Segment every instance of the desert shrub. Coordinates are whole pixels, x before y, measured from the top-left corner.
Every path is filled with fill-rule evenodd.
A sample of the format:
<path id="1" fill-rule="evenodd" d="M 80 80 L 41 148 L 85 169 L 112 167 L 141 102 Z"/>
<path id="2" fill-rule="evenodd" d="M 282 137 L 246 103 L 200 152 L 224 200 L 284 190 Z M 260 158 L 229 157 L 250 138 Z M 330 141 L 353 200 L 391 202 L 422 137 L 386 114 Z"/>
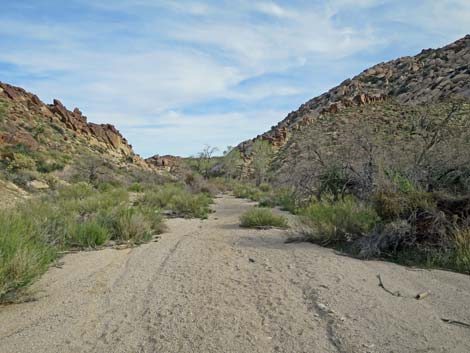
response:
<path id="1" fill-rule="evenodd" d="M 233 188 L 233 193 L 235 197 L 240 198 L 249 199 L 253 201 L 259 201 L 263 195 L 263 193 L 255 186 L 248 183 L 236 183 Z"/>
<path id="2" fill-rule="evenodd" d="M 154 188 L 145 193 L 144 197 L 139 202 L 144 205 L 149 206 L 156 208 L 164 209 L 170 205 L 175 195 L 182 193 L 182 187 L 175 184 L 166 184 L 166 185 L 159 187 Z"/>
<path id="3" fill-rule="evenodd" d="M 14 172 L 16 171 L 23 170 L 36 170 L 36 163 L 34 159 L 30 156 L 22 153 L 12 153 L 12 158 L 8 160 L 7 165 L 7 169 Z"/>
<path id="4" fill-rule="evenodd" d="M 144 214 L 137 209 L 123 206 L 116 209 L 113 214 L 111 223 L 112 229 L 111 239 L 121 241 L 132 241 L 136 243 L 141 243 L 150 239 L 153 233 L 152 224 Z"/>
<path id="5" fill-rule="evenodd" d="M 443 190 L 448 190 L 453 193 L 459 194 L 460 193 L 470 193 L 470 167 L 464 165 L 464 167 L 448 170 L 444 172 L 436 173 L 433 175 L 432 180 L 433 185 L 438 189 Z"/>
<path id="6" fill-rule="evenodd" d="M 324 245 L 335 244 L 352 241 L 357 239 L 371 231 L 380 219 L 374 209 L 368 206 L 352 197 L 348 197 L 337 202 L 326 201 L 322 202 L 315 202 L 300 211 L 301 219 L 302 223 L 307 227 L 307 234 L 311 240 L 317 241 Z"/>
<path id="7" fill-rule="evenodd" d="M 413 213 L 420 210 L 431 210 L 436 208 L 436 204 L 432 194 L 427 192 L 418 191 L 398 192 L 383 190 L 381 191 L 377 191 L 371 198 L 372 205 L 381 218 L 385 220 L 393 220 L 399 218 L 408 218 Z"/>
<path id="8" fill-rule="evenodd" d="M 155 209 L 172 210 L 176 215 L 189 218 L 193 217 L 202 218 L 206 218 L 210 210 L 209 206 L 212 200 L 207 194 L 201 193 L 193 194 L 182 186 L 177 184 L 165 184 L 145 193 L 144 197 L 137 203 L 144 207 L 152 207 Z"/>
<path id="9" fill-rule="evenodd" d="M 319 181 L 319 187 L 317 193 L 320 199 L 324 194 L 329 196 L 333 196 L 334 200 L 338 200 L 339 198 L 344 196 L 349 190 L 352 186 L 352 179 L 348 172 L 343 168 L 334 165 L 326 168 L 320 173 L 318 177 Z"/>
<path id="10" fill-rule="evenodd" d="M 84 182 L 80 182 L 75 184 L 68 186 L 61 187 L 58 191 L 58 199 L 82 199 L 93 195 L 94 191 L 93 187 L 91 184 Z"/>
<path id="11" fill-rule="evenodd" d="M 15 210 L 2 213 L 0 216 L 0 302 L 11 300 L 17 290 L 22 288 L 27 285 L 46 270 L 48 265 L 56 256 L 56 251 L 54 247 L 44 241 L 40 236 L 39 230 L 32 219 L 26 218 L 20 213 Z"/>
<path id="12" fill-rule="evenodd" d="M 289 188 L 281 188 L 276 191 L 275 196 L 275 201 L 277 205 L 281 207 L 282 210 L 288 211 L 294 214 L 297 212 L 297 200 L 296 198 L 293 190 Z"/>
<path id="13" fill-rule="evenodd" d="M 413 230 L 411 224 L 405 220 L 397 220 L 374 228 L 371 233 L 357 239 L 351 247 L 358 256 L 362 258 L 366 258 L 392 256 L 396 256 L 403 249 L 406 244 L 410 242 L 410 238 L 413 237 Z"/>
<path id="14" fill-rule="evenodd" d="M 28 185 L 30 181 L 36 180 L 40 178 L 39 174 L 35 171 L 31 170 L 18 170 L 14 171 L 8 171 L 7 178 L 14 183 L 19 186 L 23 188 L 28 189 Z"/>
<path id="15" fill-rule="evenodd" d="M 46 175 L 44 178 L 44 180 L 48 185 L 51 190 L 55 190 L 59 184 L 59 178 L 53 175 Z"/>
<path id="16" fill-rule="evenodd" d="M 217 192 L 227 192 L 231 190 L 232 190 L 232 183 L 231 185 L 232 180 L 225 178 L 220 177 L 216 177 L 214 178 L 210 178 L 208 181 L 211 186 L 211 188 Z"/>
<path id="17" fill-rule="evenodd" d="M 276 207 L 277 205 L 276 199 L 275 199 L 274 195 L 270 194 L 271 195 L 264 195 L 260 197 L 258 204 L 259 207 L 270 208 Z"/>
<path id="18" fill-rule="evenodd" d="M 454 261 L 456 269 L 461 270 L 459 271 L 470 273 L 470 228 L 465 228 L 463 229 L 458 229 L 454 232 L 453 236 L 453 240 L 455 247 L 455 256 Z"/>
<path id="19" fill-rule="evenodd" d="M 288 224 L 287 219 L 280 215 L 275 215 L 271 209 L 265 208 L 252 208 L 244 212 L 240 217 L 240 227 L 254 228 L 273 227 L 286 228 Z"/>
<path id="20" fill-rule="evenodd" d="M 145 188 L 144 187 L 141 183 L 134 183 L 128 187 L 128 191 L 135 192 L 143 192 Z"/>
<path id="21" fill-rule="evenodd" d="M 166 229 L 163 216 L 160 210 L 158 209 L 147 208 L 143 207 L 138 207 L 139 210 L 144 216 L 150 224 L 153 232 L 155 234 L 160 234 Z"/>
<path id="22" fill-rule="evenodd" d="M 84 182 L 74 185 L 62 187 L 58 190 L 46 195 L 25 201 L 13 209 L 0 214 L 0 301 L 10 300 L 15 291 L 25 286 L 46 270 L 48 265 L 57 256 L 57 251 L 72 248 L 88 248 L 102 245 L 110 239 L 140 243 L 149 239 L 153 234 L 160 233 L 163 229 L 163 218 L 158 210 L 148 207 L 129 207 L 128 192 L 121 188 L 114 188 L 107 191 L 101 191 Z"/>
<path id="23" fill-rule="evenodd" d="M 210 198 L 204 194 L 194 195 L 187 193 L 181 193 L 173 197 L 170 205 L 172 211 L 179 215 L 183 216 L 187 218 L 199 218 L 203 219 L 207 217 L 210 211 L 209 206 L 211 202 Z"/>
<path id="24" fill-rule="evenodd" d="M 37 171 L 41 172 L 42 173 L 49 173 L 60 170 L 64 170 L 65 164 L 61 162 L 49 162 L 41 160 L 39 160 L 37 164 Z"/>
<path id="25" fill-rule="evenodd" d="M 97 182 L 94 184 L 95 189 L 99 190 L 101 192 L 107 192 L 115 189 L 122 188 L 123 188 L 123 185 L 120 181 L 116 180 L 108 180 L 106 181 L 102 180 Z"/>
<path id="26" fill-rule="evenodd" d="M 194 174 L 187 174 L 185 178 L 185 182 L 190 191 L 195 194 L 198 193 L 205 193 L 210 195 L 214 195 L 218 192 L 214 184 L 207 179 L 203 178 L 201 175 L 192 173 Z"/>
<path id="27" fill-rule="evenodd" d="M 8 111 L 8 102 L 2 99 L 0 99 L 0 123 L 4 122 Z"/>
<path id="28" fill-rule="evenodd" d="M 91 220 L 83 223 L 76 223 L 74 227 L 68 240 L 71 246 L 75 246 L 87 248 L 88 247 L 94 247 L 102 245 L 108 240 L 110 234 L 108 229 L 96 221 Z"/>
<path id="29" fill-rule="evenodd" d="M 264 192 L 268 192 L 271 191 L 271 185 L 267 183 L 263 183 L 259 185 L 259 187 L 260 191 Z"/>

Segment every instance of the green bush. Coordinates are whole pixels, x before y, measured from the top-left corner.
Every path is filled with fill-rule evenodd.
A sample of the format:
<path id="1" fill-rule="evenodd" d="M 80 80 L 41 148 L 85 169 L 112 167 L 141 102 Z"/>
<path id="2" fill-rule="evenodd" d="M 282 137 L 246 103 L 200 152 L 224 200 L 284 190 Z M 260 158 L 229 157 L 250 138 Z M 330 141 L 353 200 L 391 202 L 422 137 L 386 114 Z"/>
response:
<path id="1" fill-rule="evenodd" d="M 295 195 L 292 189 L 288 188 L 281 188 L 276 192 L 275 196 L 276 204 L 282 208 L 280 209 L 290 212 L 294 214 L 297 212 L 297 203 Z"/>
<path id="2" fill-rule="evenodd" d="M 65 164 L 61 162 L 48 162 L 41 160 L 39 160 L 37 164 L 37 171 L 41 172 L 42 173 L 49 173 L 60 170 L 64 170 Z"/>
<path id="3" fill-rule="evenodd" d="M 258 205 L 259 207 L 272 208 L 277 206 L 278 205 L 274 196 L 272 195 L 265 195 L 261 197 L 258 203 Z"/>
<path id="4" fill-rule="evenodd" d="M 143 192 L 145 188 L 144 187 L 142 184 L 138 183 L 134 183 L 128 187 L 128 191 L 132 192 L 136 192 L 139 193 Z"/>
<path id="5" fill-rule="evenodd" d="M 286 228 L 288 224 L 287 219 L 284 217 L 279 215 L 275 215 L 271 209 L 265 208 L 252 208 L 244 212 L 240 217 L 240 227 L 254 228 L 273 227 Z"/>
<path id="6" fill-rule="evenodd" d="M 307 226 L 308 236 L 313 240 L 318 241 L 324 245 L 346 242 L 355 240 L 371 231 L 380 220 L 374 209 L 359 202 L 355 199 L 351 197 L 346 197 L 345 199 L 337 202 L 317 202 L 313 203 L 304 209 L 300 211 L 302 223 Z"/>
<path id="7" fill-rule="evenodd" d="M 263 183 L 259 185 L 259 187 L 260 191 L 264 192 L 268 192 L 271 191 L 271 185 L 267 183 Z"/>
<path id="8" fill-rule="evenodd" d="M 59 199 L 82 199 L 93 195 L 94 191 L 93 187 L 91 184 L 84 182 L 81 182 L 68 186 L 63 187 L 59 189 L 58 196 Z"/>
<path id="9" fill-rule="evenodd" d="M 179 216 L 191 218 L 191 217 L 206 218 L 210 211 L 209 206 L 211 202 L 211 198 L 203 193 L 192 194 L 182 186 L 175 184 L 166 184 L 150 191 L 146 192 L 143 198 L 137 203 L 147 208 L 152 207 L 156 209 L 170 210 Z"/>
<path id="10" fill-rule="evenodd" d="M 234 196 L 238 198 L 249 199 L 253 201 L 260 201 L 260 199 L 264 196 L 262 191 L 255 186 L 247 183 L 236 183 L 233 188 L 233 192 Z"/>
<path id="11" fill-rule="evenodd" d="M 132 241 L 136 243 L 141 243 L 150 239 L 153 233 L 152 224 L 146 216 L 141 212 L 134 208 L 126 207 L 119 207 L 114 213 L 112 221 L 112 234 L 111 238 L 114 240 L 123 241 Z"/>
<path id="12" fill-rule="evenodd" d="M 31 157 L 25 154 L 21 153 L 14 153 L 12 159 L 8 161 L 7 169 L 11 171 L 28 170 L 36 170 L 36 164 L 35 160 Z"/>
<path id="13" fill-rule="evenodd" d="M 150 224 L 154 233 L 157 234 L 161 234 L 165 229 L 164 220 L 161 211 L 157 209 L 148 208 L 142 207 L 138 207 L 139 211 L 143 214 Z"/>
<path id="14" fill-rule="evenodd" d="M 77 246 L 86 248 L 89 247 L 94 247 L 102 245 L 108 240 L 110 234 L 108 229 L 102 225 L 95 221 L 88 221 L 84 223 L 77 223 L 71 233 L 71 236 L 68 240 L 71 246 Z"/>
<path id="15" fill-rule="evenodd" d="M 470 228 L 463 229 L 457 229 L 454 234 L 453 241 L 455 245 L 455 264 L 457 269 L 463 272 L 470 273 Z"/>
<path id="16" fill-rule="evenodd" d="M 25 286 L 46 270 L 48 265 L 54 260 L 59 250 L 65 250 L 71 247 L 86 248 L 102 245 L 109 239 L 139 243 L 148 240 L 153 234 L 162 232 L 163 226 L 161 214 L 156 209 L 144 207 L 129 207 L 128 194 L 124 189 L 116 188 L 104 192 L 92 188 L 89 184 L 80 183 L 66 187 L 43 197 L 28 200 L 13 209 L 0 214 L 0 302 L 11 300 L 17 290 Z"/>
<path id="17" fill-rule="evenodd" d="M 40 237 L 41 229 L 35 224 L 33 219 L 23 217 L 22 214 L 16 211 L 8 211 L 0 215 L 0 302 L 11 300 L 14 296 L 15 292 L 28 284 L 47 269 L 49 263 L 55 259 L 56 255 L 56 250 L 52 245 L 48 244 Z"/>
<path id="18" fill-rule="evenodd" d="M 414 212 L 421 210 L 432 210 L 436 208 L 436 204 L 432 194 L 427 192 L 417 191 L 402 192 L 382 191 L 378 191 L 372 196 L 371 201 L 374 208 L 380 217 L 385 220 L 394 220 L 400 218 L 407 218 Z"/>
<path id="19" fill-rule="evenodd" d="M 182 193 L 175 196 L 172 200 L 170 207 L 176 214 L 183 216 L 187 218 L 197 218 L 206 219 L 210 211 L 209 206 L 211 202 L 210 198 L 204 194 L 194 195 L 187 193 Z"/>

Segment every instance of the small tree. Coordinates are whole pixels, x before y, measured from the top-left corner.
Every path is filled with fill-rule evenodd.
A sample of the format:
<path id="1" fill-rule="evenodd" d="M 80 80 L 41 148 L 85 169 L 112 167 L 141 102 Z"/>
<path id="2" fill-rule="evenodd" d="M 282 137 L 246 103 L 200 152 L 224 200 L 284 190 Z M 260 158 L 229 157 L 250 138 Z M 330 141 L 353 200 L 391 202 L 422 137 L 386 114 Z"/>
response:
<path id="1" fill-rule="evenodd" d="M 216 147 L 212 147 L 208 145 L 205 145 L 204 149 L 200 152 L 198 153 L 197 160 L 197 169 L 200 174 L 206 179 L 209 177 L 211 166 L 212 168 L 212 157 L 214 153 L 218 150 Z"/>
<path id="2" fill-rule="evenodd" d="M 227 146 L 227 148 L 224 152 L 223 162 L 222 163 L 225 176 L 230 179 L 235 178 L 239 178 L 243 161 L 242 160 L 240 152 L 237 148 L 233 148 L 232 146 Z"/>
<path id="3" fill-rule="evenodd" d="M 258 140 L 253 144 L 252 151 L 252 165 L 254 173 L 256 185 L 259 186 L 265 179 L 273 153 L 272 149 L 270 145 L 267 141 L 262 140 Z"/>

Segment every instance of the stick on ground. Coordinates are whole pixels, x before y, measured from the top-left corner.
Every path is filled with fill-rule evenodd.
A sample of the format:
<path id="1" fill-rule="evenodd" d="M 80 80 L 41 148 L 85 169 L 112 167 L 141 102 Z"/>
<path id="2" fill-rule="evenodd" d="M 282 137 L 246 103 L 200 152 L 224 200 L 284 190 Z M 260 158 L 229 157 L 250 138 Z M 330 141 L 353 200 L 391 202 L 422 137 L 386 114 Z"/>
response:
<path id="1" fill-rule="evenodd" d="M 379 287 L 380 287 L 385 291 L 390 294 L 397 297 L 401 297 L 401 295 L 399 291 L 396 291 L 394 292 L 390 290 L 385 287 L 380 274 L 378 274 L 377 277 L 379 281 Z"/>
<path id="2" fill-rule="evenodd" d="M 470 328 L 470 324 L 463 322 L 450 319 L 442 318 L 441 319 L 442 321 L 446 323 L 451 324 L 457 325 L 465 327 Z"/>

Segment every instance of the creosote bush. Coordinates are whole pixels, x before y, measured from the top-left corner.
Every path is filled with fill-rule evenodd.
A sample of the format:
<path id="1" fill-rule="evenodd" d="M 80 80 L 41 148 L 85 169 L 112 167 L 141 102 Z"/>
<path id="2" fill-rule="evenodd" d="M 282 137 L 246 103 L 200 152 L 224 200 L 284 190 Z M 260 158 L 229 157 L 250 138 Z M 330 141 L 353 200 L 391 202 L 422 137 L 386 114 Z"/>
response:
<path id="1" fill-rule="evenodd" d="M 288 225 L 287 219 L 283 216 L 274 214 L 273 211 L 267 208 L 252 208 L 244 212 L 240 217 L 240 226 L 248 228 L 258 228 L 271 227 L 286 228 Z"/>

